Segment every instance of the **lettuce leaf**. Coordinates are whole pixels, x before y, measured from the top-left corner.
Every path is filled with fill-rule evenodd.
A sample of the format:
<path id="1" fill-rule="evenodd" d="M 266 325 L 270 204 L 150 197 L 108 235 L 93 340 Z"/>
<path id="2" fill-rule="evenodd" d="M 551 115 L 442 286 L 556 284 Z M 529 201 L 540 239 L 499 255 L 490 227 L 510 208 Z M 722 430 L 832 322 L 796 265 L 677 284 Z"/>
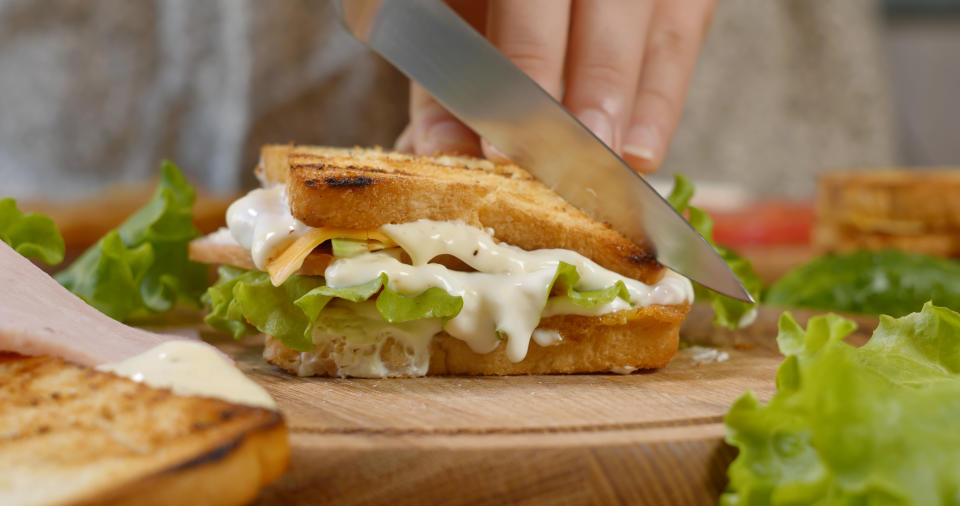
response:
<path id="1" fill-rule="evenodd" d="M 351 257 L 370 251 L 366 240 L 359 240 L 335 238 L 331 240 L 332 254 L 337 257 Z"/>
<path id="2" fill-rule="evenodd" d="M 612 302 L 615 298 L 619 297 L 630 303 L 629 293 L 624 283 L 618 280 L 615 284 L 607 288 L 584 291 L 578 291 L 573 288 L 581 278 L 575 266 L 561 261 L 548 294 L 553 291 L 553 287 L 559 287 L 570 301 L 581 307 L 594 307 Z"/>
<path id="3" fill-rule="evenodd" d="M 10 198 L 0 199 L 0 240 L 8 244 L 18 253 L 25 257 L 38 259 L 49 265 L 54 265 L 63 261 L 65 250 L 65 243 L 59 231 L 54 223 L 49 217 L 36 213 L 23 213 L 17 208 L 15 199 Z"/>
<path id="4" fill-rule="evenodd" d="M 762 288 L 762 282 L 749 261 L 732 250 L 717 245 L 713 239 L 713 221 L 707 213 L 689 203 L 694 194 L 693 182 L 678 173 L 675 177 L 674 186 L 667 200 L 679 214 L 688 213 L 688 220 L 693 228 L 710 243 L 753 297 L 755 301 L 759 301 Z M 710 301 L 714 311 L 714 325 L 734 329 L 749 324 L 749 316 L 759 303 L 745 303 L 706 289 L 694 284 L 695 300 Z"/>
<path id="5" fill-rule="evenodd" d="M 451 295 L 441 288 L 433 287 L 414 295 L 401 294 L 389 288 L 387 275 L 383 274 L 367 283 L 349 287 L 334 288 L 324 285 L 321 277 L 292 276 L 279 287 L 273 287 L 266 272 L 248 271 L 231 267 L 220 267 L 220 279 L 206 291 L 202 300 L 209 309 L 205 321 L 212 327 L 238 337 L 256 330 L 277 338 L 287 347 L 300 351 L 308 351 L 313 348 L 312 330 L 323 309 L 335 298 L 356 302 L 364 301 L 376 296 L 376 308 L 385 321 L 394 323 L 433 318 L 449 319 L 458 315 L 463 305 L 462 297 Z M 618 296 L 629 301 L 629 293 L 621 281 L 608 288 L 588 291 L 578 291 L 573 288 L 580 279 L 575 266 L 561 262 L 553 281 L 574 304 L 586 307 L 608 303 Z"/>
<path id="6" fill-rule="evenodd" d="M 169 162 L 162 162 L 160 183 L 151 200 L 123 223 L 82 254 L 74 263 L 54 276 L 62 285 L 104 313 L 120 321 L 169 310 L 177 303 L 198 307 L 200 297 L 207 285 L 207 273 L 205 265 L 189 261 L 187 250 L 189 241 L 198 236 L 199 232 L 192 224 L 192 207 L 195 197 L 194 191 L 176 166 Z"/>
<path id="7" fill-rule="evenodd" d="M 338 298 L 354 302 L 365 301 L 378 294 L 376 307 L 387 322 L 396 323 L 425 318 L 451 318 L 457 315 L 462 307 L 462 298 L 450 295 L 440 288 L 432 288 L 413 296 L 405 296 L 386 288 L 388 279 L 385 273 L 367 283 L 350 287 L 334 288 L 324 285 L 322 277 L 292 275 L 279 287 L 273 286 L 267 273 L 222 266 L 220 279 L 208 289 L 203 299 L 209 310 L 205 321 L 213 327 L 238 337 L 255 329 L 278 339 L 286 346 L 297 351 L 308 351 L 313 348 L 312 329 L 321 312 L 332 299 Z"/>
<path id="8" fill-rule="evenodd" d="M 459 314 L 463 305 L 462 297 L 451 295 L 441 288 L 437 287 L 432 287 L 417 295 L 411 297 L 397 293 L 384 284 L 384 288 L 376 300 L 376 307 L 385 320 L 391 323 L 399 323 L 421 319 L 432 318 L 450 319 Z"/>
<path id="9" fill-rule="evenodd" d="M 842 341 L 856 325 L 836 315 L 814 317 L 805 330 L 787 313 L 781 316 L 778 346 L 787 357 L 777 372 L 777 391 L 768 404 L 762 406 L 750 392 L 736 401 L 725 418 L 728 443 L 739 448 L 739 454 L 728 470 L 730 483 L 720 503 L 732 505 L 773 504 L 956 504 L 960 493 L 960 438 L 955 426 L 960 417 L 960 313 L 927 302 L 920 311 L 897 319 L 883 315 L 870 341 L 859 349 Z"/>
<path id="10" fill-rule="evenodd" d="M 864 314 L 900 316 L 916 311 L 927 301 L 953 308 L 960 308 L 960 262 L 951 260 L 890 250 L 875 252 L 861 251 L 848 254 L 823 256 L 790 271 L 770 287 L 764 302 L 783 306 L 812 308 Z"/>
<path id="11" fill-rule="evenodd" d="M 218 270 L 218 282 L 208 288 L 202 298 L 203 303 L 209 310 L 204 319 L 207 324 L 214 328 L 230 334 L 237 338 L 246 334 L 253 333 L 254 328 L 249 325 L 243 317 L 243 310 L 239 301 L 234 297 L 233 292 L 235 286 L 240 283 L 251 283 L 257 275 L 265 275 L 263 273 L 227 266 L 220 266 Z"/>
<path id="12" fill-rule="evenodd" d="M 300 351 L 308 351 L 313 348 L 311 336 L 312 322 L 304 311 L 294 303 L 324 281 L 320 278 L 305 276 L 291 276 L 279 287 L 274 287 L 266 273 L 257 272 L 258 275 L 238 282 L 234 285 L 233 292 L 234 297 L 239 303 L 241 313 L 252 325 L 265 334 L 279 338 L 288 348 Z"/>

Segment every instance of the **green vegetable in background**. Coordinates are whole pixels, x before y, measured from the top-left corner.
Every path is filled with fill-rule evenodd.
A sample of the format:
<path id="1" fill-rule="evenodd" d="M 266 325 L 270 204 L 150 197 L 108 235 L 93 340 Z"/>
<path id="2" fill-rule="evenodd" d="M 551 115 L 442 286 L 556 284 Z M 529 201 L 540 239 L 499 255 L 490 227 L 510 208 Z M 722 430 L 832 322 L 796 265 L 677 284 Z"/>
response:
<path id="1" fill-rule="evenodd" d="M 197 306 L 200 296 L 208 285 L 206 266 L 188 260 L 188 242 L 200 234 L 192 223 L 192 207 L 195 197 L 194 191 L 176 166 L 168 161 L 161 164 L 161 181 L 151 200 L 116 229 L 110 232 L 85 252 L 70 266 L 54 276 L 61 284 L 99 310 L 121 322 L 130 318 L 170 310 L 176 303 Z"/>
<path id="2" fill-rule="evenodd" d="M 756 301 L 759 301 L 762 283 L 749 261 L 731 250 L 715 244 L 713 240 L 713 221 L 707 213 L 696 207 L 688 204 L 694 193 L 694 187 L 689 179 L 677 173 L 675 177 L 674 186 L 667 200 L 680 214 L 687 212 L 690 224 L 710 243 Z M 745 317 L 759 304 L 742 302 L 703 288 L 695 284 L 695 300 L 710 301 L 714 311 L 714 325 L 734 329 L 745 324 Z"/>
<path id="3" fill-rule="evenodd" d="M 8 244 L 17 252 L 25 257 L 38 259 L 49 265 L 54 265 L 62 262 L 65 251 L 64 241 L 55 224 L 49 217 L 35 213 L 23 213 L 17 209 L 16 202 L 13 198 L 0 199 L 0 240 Z"/>
<path id="4" fill-rule="evenodd" d="M 825 256 L 792 270 L 770 287 L 764 302 L 784 306 L 813 308 L 865 314 L 901 316 L 916 311 L 927 301 L 960 310 L 960 262 L 891 250 L 876 252 L 861 251 L 849 254 Z"/>
<path id="5" fill-rule="evenodd" d="M 858 349 L 842 341 L 855 327 L 855 323 L 832 314 L 811 318 L 805 331 L 787 312 L 781 316 L 778 346 L 787 357 L 777 372 L 777 392 L 767 405 L 761 405 L 749 392 L 736 401 L 725 418 L 728 443 L 739 448 L 739 454 L 728 470 L 730 481 L 721 505 L 810 504 L 956 504 L 960 501 L 960 371 L 960 313 L 928 303 L 920 311 L 897 319 L 884 315 L 870 341 Z"/>

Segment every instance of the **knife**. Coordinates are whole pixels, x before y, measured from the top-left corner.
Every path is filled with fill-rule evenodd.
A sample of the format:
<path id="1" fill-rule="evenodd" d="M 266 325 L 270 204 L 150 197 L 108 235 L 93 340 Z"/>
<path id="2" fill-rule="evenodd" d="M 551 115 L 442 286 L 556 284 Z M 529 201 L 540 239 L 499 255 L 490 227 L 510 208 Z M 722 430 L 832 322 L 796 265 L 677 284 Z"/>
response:
<path id="1" fill-rule="evenodd" d="M 709 289 L 742 301 L 753 302 L 752 297 L 712 247 L 641 177 L 561 105 L 440 0 L 336 0 L 341 23 L 358 39 L 432 94 L 448 110 L 512 160 L 578 208 L 655 253 L 659 262 Z"/>

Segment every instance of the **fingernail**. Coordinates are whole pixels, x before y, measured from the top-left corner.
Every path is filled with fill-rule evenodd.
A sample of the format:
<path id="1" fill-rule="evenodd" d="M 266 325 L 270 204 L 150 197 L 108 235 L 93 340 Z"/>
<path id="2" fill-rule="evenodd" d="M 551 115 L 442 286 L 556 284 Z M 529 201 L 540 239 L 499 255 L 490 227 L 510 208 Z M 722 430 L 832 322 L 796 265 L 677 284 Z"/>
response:
<path id="1" fill-rule="evenodd" d="M 627 155 L 650 162 L 656 161 L 656 155 L 660 145 L 660 135 L 654 127 L 642 124 L 631 127 L 627 133 L 622 151 Z"/>
<path id="2" fill-rule="evenodd" d="M 587 109 L 582 111 L 577 115 L 581 122 L 589 129 L 603 142 L 608 146 L 613 147 L 613 131 L 611 123 L 607 115 L 599 110 L 593 109 Z"/>
<path id="3" fill-rule="evenodd" d="M 441 121 L 429 127 L 417 147 L 417 153 L 423 155 L 431 155 L 442 153 L 471 154 L 476 151 L 475 142 L 471 137 L 471 132 L 461 124 L 455 121 Z"/>

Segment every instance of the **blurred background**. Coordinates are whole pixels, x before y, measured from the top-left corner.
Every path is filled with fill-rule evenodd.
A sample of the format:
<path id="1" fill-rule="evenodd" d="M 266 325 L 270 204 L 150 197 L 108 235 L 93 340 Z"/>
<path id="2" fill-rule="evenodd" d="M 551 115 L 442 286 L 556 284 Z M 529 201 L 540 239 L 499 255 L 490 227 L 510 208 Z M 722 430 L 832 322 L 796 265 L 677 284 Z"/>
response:
<path id="1" fill-rule="evenodd" d="M 0 0 L 0 196 L 19 197 L 26 207 L 81 221 L 104 215 L 101 207 L 88 219 L 72 201 L 115 201 L 128 208 L 144 201 L 161 159 L 174 160 L 203 192 L 201 205 L 210 204 L 211 224 L 222 218 L 222 203 L 256 184 L 251 172 L 262 144 L 273 142 L 391 146 L 406 122 L 407 84 L 403 77 L 340 30 L 326 1 L 189 0 Z M 791 225 L 788 240 L 806 242 L 817 172 L 841 168 L 869 170 L 885 166 L 960 165 L 960 0 L 721 0 L 694 75 L 684 116 L 663 168 L 652 180 L 660 187 L 669 188 L 671 174 L 684 173 L 699 183 L 701 203 L 720 212 L 742 208 L 744 202 L 777 202 L 766 215 L 785 214 L 774 226 Z M 739 222 L 718 220 L 718 236 L 741 227 Z"/>

